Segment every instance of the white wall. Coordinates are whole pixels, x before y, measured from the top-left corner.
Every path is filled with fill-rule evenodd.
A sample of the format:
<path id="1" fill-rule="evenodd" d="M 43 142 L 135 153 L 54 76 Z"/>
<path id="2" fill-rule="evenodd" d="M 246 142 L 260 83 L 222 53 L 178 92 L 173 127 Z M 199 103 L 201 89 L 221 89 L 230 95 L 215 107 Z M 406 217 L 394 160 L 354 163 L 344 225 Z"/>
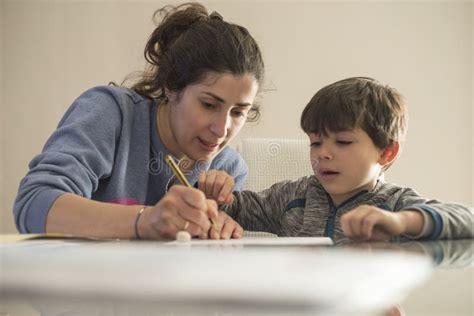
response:
<path id="1" fill-rule="evenodd" d="M 401 157 L 388 173 L 387 180 L 412 186 L 425 196 L 473 204 L 473 99 L 473 39 L 473 2 L 419 2 L 403 1 L 397 2 L 247 1 L 205 1 L 210 10 L 218 10 L 226 20 L 245 25 L 260 42 L 267 68 L 267 92 L 263 94 L 264 111 L 261 123 L 247 126 L 240 137 L 266 137 L 305 138 L 299 127 L 299 115 L 313 94 L 323 86 L 345 77 L 357 75 L 372 76 L 399 89 L 409 100 L 410 124 L 406 146 Z M 147 37 L 152 30 L 151 15 L 155 9 L 172 1 L 67 1 L 3 0 L 2 61 L 0 71 L 3 76 L 1 114 L 0 186 L 4 182 L 1 200 L 1 233 L 15 232 L 11 210 L 19 181 L 27 171 L 27 164 L 38 152 L 70 103 L 86 88 L 113 80 L 119 82 L 130 72 L 141 69 L 143 65 L 142 51 Z"/>
<path id="2" fill-rule="evenodd" d="M 5 175 L 4 175 L 6 167 L 4 163 L 4 153 L 5 151 L 4 140 L 6 116 L 3 95 L 4 88 L 3 87 L 4 82 L 3 80 L 4 74 L 4 70 L 3 66 L 4 62 L 3 44 L 4 24 L 4 13 L 3 2 L 4 1 L 0 0 L 0 218 L 3 218 L 0 222 L 0 233 L 5 232 L 4 227 L 11 227 L 11 224 L 8 224 L 8 221 L 12 218 L 3 214 L 5 214 L 6 207 L 8 207 L 4 201 L 7 201 L 5 192 L 4 181 Z"/>
<path id="3" fill-rule="evenodd" d="M 474 135 L 473 137 L 474 131 L 474 74 L 474 61 L 473 63 L 474 55 L 474 39 L 473 41 L 474 33 L 474 5 L 471 4 L 471 29 L 470 33 L 471 39 L 471 72 L 470 76 L 471 82 L 471 201 L 471 205 L 474 204 L 474 183 L 473 185 L 474 179 Z"/>

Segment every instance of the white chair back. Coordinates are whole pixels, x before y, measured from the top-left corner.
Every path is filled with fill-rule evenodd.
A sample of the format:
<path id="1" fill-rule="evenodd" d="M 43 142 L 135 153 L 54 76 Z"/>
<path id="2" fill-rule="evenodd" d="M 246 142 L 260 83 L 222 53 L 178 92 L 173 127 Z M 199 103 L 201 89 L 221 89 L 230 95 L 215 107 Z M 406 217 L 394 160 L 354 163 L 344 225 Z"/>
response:
<path id="1" fill-rule="evenodd" d="M 292 180 L 304 176 L 313 174 L 310 162 L 309 149 L 309 141 L 300 139 L 278 139 L 251 138 L 243 139 L 237 146 L 237 150 L 242 156 L 247 163 L 249 168 L 249 175 L 245 186 L 245 190 L 260 191 L 269 187 L 273 184 L 285 180 Z"/>

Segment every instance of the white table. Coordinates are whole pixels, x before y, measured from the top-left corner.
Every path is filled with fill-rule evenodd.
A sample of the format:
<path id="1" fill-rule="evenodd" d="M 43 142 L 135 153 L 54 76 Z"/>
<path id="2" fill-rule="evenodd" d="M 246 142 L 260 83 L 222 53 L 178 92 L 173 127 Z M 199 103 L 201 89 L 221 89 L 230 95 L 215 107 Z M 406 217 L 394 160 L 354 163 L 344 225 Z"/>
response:
<path id="1" fill-rule="evenodd" d="M 215 315 L 283 315 L 380 315 L 388 305 L 399 303 L 408 315 L 472 315 L 473 308 L 472 297 L 473 264 L 471 240 L 455 241 L 392 243 L 352 243 L 334 246 L 291 247 L 209 246 L 170 245 L 162 242 L 54 240 L 34 240 L 0 244 L 0 292 L 0 315 Z"/>

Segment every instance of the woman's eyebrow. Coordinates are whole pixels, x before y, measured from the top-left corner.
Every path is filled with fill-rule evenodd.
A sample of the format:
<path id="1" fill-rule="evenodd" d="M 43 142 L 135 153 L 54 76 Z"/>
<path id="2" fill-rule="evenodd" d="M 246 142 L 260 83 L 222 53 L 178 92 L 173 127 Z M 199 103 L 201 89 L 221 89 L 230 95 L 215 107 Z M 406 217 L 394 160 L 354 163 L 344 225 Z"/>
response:
<path id="1" fill-rule="evenodd" d="M 222 103 L 225 103 L 225 100 L 222 98 L 210 92 L 202 92 L 205 94 L 209 96 Z M 250 103 L 237 103 L 236 105 L 240 107 L 249 107 L 253 105 Z"/>

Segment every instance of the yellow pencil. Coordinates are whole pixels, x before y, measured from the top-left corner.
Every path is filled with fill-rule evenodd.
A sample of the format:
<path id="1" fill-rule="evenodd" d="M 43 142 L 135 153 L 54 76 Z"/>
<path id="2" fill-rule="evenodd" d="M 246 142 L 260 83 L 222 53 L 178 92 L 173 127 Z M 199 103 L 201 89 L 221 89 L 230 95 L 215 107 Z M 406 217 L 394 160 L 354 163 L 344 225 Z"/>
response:
<path id="1" fill-rule="evenodd" d="M 171 155 L 165 155 L 165 160 L 168 164 L 172 170 L 174 174 L 182 184 L 188 187 L 192 187 L 192 186 L 182 172 L 179 167 L 176 163 Z M 209 220 L 214 228 L 217 228 L 212 219 Z"/>
<path id="2" fill-rule="evenodd" d="M 182 184 L 188 187 L 192 187 L 191 185 L 178 166 L 170 155 L 166 155 L 165 158 L 165 160 L 168 164 L 172 170 L 174 174 Z"/>

